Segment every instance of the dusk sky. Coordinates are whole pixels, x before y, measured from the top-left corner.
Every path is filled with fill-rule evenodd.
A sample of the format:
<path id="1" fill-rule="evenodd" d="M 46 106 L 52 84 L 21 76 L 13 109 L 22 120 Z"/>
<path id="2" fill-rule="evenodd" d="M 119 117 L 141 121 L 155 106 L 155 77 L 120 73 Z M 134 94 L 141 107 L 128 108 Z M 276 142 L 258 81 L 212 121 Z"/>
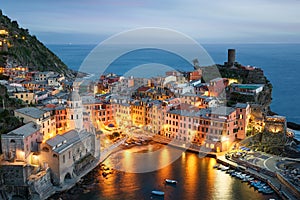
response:
<path id="1" fill-rule="evenodd" d="M 17 20 L 20 26 L 29 29 L 31 34 L 35 35 L 43 42 L 49 44 L 77 43 L 94 44 L 98 43 L 110 36 L 131 29 L 145 27 L 159 27 L 173 29 L 183 33 L 195 39 L 200 43 L 267 43 L 274 42 L 287 43 L 300 42 L 300 0 L 253 0 L 249 1 L 239 0 L 216 0 L 212 1 L 200 0 L 84 0 L 75 0 L 69 1 L 53 0 L 49 1 L 43 0 L 28 0 L 24 1 L 8 0 L 2 0 L 0 6 L 4 14 L 8 16 L 13 20 Z"/>

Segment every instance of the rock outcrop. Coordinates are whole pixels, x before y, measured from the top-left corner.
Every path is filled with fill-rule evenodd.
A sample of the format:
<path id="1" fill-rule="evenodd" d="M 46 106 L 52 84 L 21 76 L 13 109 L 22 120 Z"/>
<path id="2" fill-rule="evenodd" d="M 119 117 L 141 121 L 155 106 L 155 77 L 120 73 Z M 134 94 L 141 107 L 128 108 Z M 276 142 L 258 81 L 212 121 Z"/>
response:
<path id="1" fill-rule="evenodd" d="M 0 9 L 0 68 L 8 65 L 17 66 L 28 66 L 30 70 L 47 71 L 54 71 L 63 74 L 69 78 L 75 78 L 74 71 L 69 69 L 61 60 L 42 43 L 38 40 L 36 36 L 32 36 L 28 31 L 30 30 L 19 27 L 17 21 L 13 21 L 2 13 Z"/>

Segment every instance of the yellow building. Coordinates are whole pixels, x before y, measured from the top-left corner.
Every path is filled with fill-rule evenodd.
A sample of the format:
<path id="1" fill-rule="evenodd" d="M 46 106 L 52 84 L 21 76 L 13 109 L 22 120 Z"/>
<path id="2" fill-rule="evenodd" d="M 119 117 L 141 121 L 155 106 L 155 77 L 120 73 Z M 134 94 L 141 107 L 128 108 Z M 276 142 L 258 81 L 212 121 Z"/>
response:
<path id="1" fill-rule="evenodd" d="M 147 107 L 147 103 L 145 101 L 141 100 L 142 101 L 136 101 L 132 103 L 130 107 L 131 109 L 131 117 L 133 124 L 133 125 L 140 126 L 144 126 L 146 125 Z"/>
<path id="2" fill-rule="evenodd" d="M 37 108 L 33 107 L 27 107 L 19 109 L 18 109 L 13 112 L 15 112 L 15 116 L 21 118 L 19 119 L 23 119 L 24 123 L 34 122 L 41 127 L 40 130 L 41 134 L 42 132 L 43 139 L 44 141 L 55 136 L 56 134 L 56 120 L 54 116 L 51 116 L 51 112 L 49 111 L 41 110 Z"/>
<path id="3" fill-rule="evenodd" d="M 118 104 L 113 104 L 113 113 L 116 124 L 117 122 L 118 127 L 125 127 L 131 124 L 131 118 L 130 111 L 131 113 L 130 104 L 126 103 L 120 103 Z"/>
<path id="4" fill-rule="evenodd" d="M 35 104 L 36 102 L 36 97 L 35 93 L 26 91 L 27 92 L 19 92 L 13 93 L 12 97 L 15 98 L 19 99 L 27 103 L 28 104 Z"/>

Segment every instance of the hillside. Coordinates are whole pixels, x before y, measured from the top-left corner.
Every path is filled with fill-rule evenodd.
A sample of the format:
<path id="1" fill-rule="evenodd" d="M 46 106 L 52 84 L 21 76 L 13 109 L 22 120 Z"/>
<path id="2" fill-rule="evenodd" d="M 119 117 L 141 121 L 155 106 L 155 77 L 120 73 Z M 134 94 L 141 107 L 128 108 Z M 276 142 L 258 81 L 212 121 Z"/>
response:
<path id="1" fill-rule="evenodd" d="M 34 36 L 30 35 L 28 29 L 20 28 L 17 21 L 13 21 L 6 16 L 2 14 L 2 11 L 0 9 L 0 66 L 11 65 L 15 65 L 28 66 L 30 70 L 49 71 L 55 71 L 59 73 L 65 74 L 66 77 L 70 78 L 74 78 L 74 71 L 69 69 L 59 58 L 44 45 Z"/>

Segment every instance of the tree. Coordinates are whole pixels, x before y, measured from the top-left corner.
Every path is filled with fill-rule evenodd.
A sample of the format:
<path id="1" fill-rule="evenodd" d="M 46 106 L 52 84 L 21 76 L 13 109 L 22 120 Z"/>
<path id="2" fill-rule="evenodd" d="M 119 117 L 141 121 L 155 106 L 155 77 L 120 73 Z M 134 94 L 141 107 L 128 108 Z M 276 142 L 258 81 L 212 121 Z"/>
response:
<path id="1" fill-rule="evenodd" d="M 13 20 L 15 21 L 12 21 L 12 26 L 15 28 L 19 28 L 19 26 L 17 22 L 18 21 Z"/>

